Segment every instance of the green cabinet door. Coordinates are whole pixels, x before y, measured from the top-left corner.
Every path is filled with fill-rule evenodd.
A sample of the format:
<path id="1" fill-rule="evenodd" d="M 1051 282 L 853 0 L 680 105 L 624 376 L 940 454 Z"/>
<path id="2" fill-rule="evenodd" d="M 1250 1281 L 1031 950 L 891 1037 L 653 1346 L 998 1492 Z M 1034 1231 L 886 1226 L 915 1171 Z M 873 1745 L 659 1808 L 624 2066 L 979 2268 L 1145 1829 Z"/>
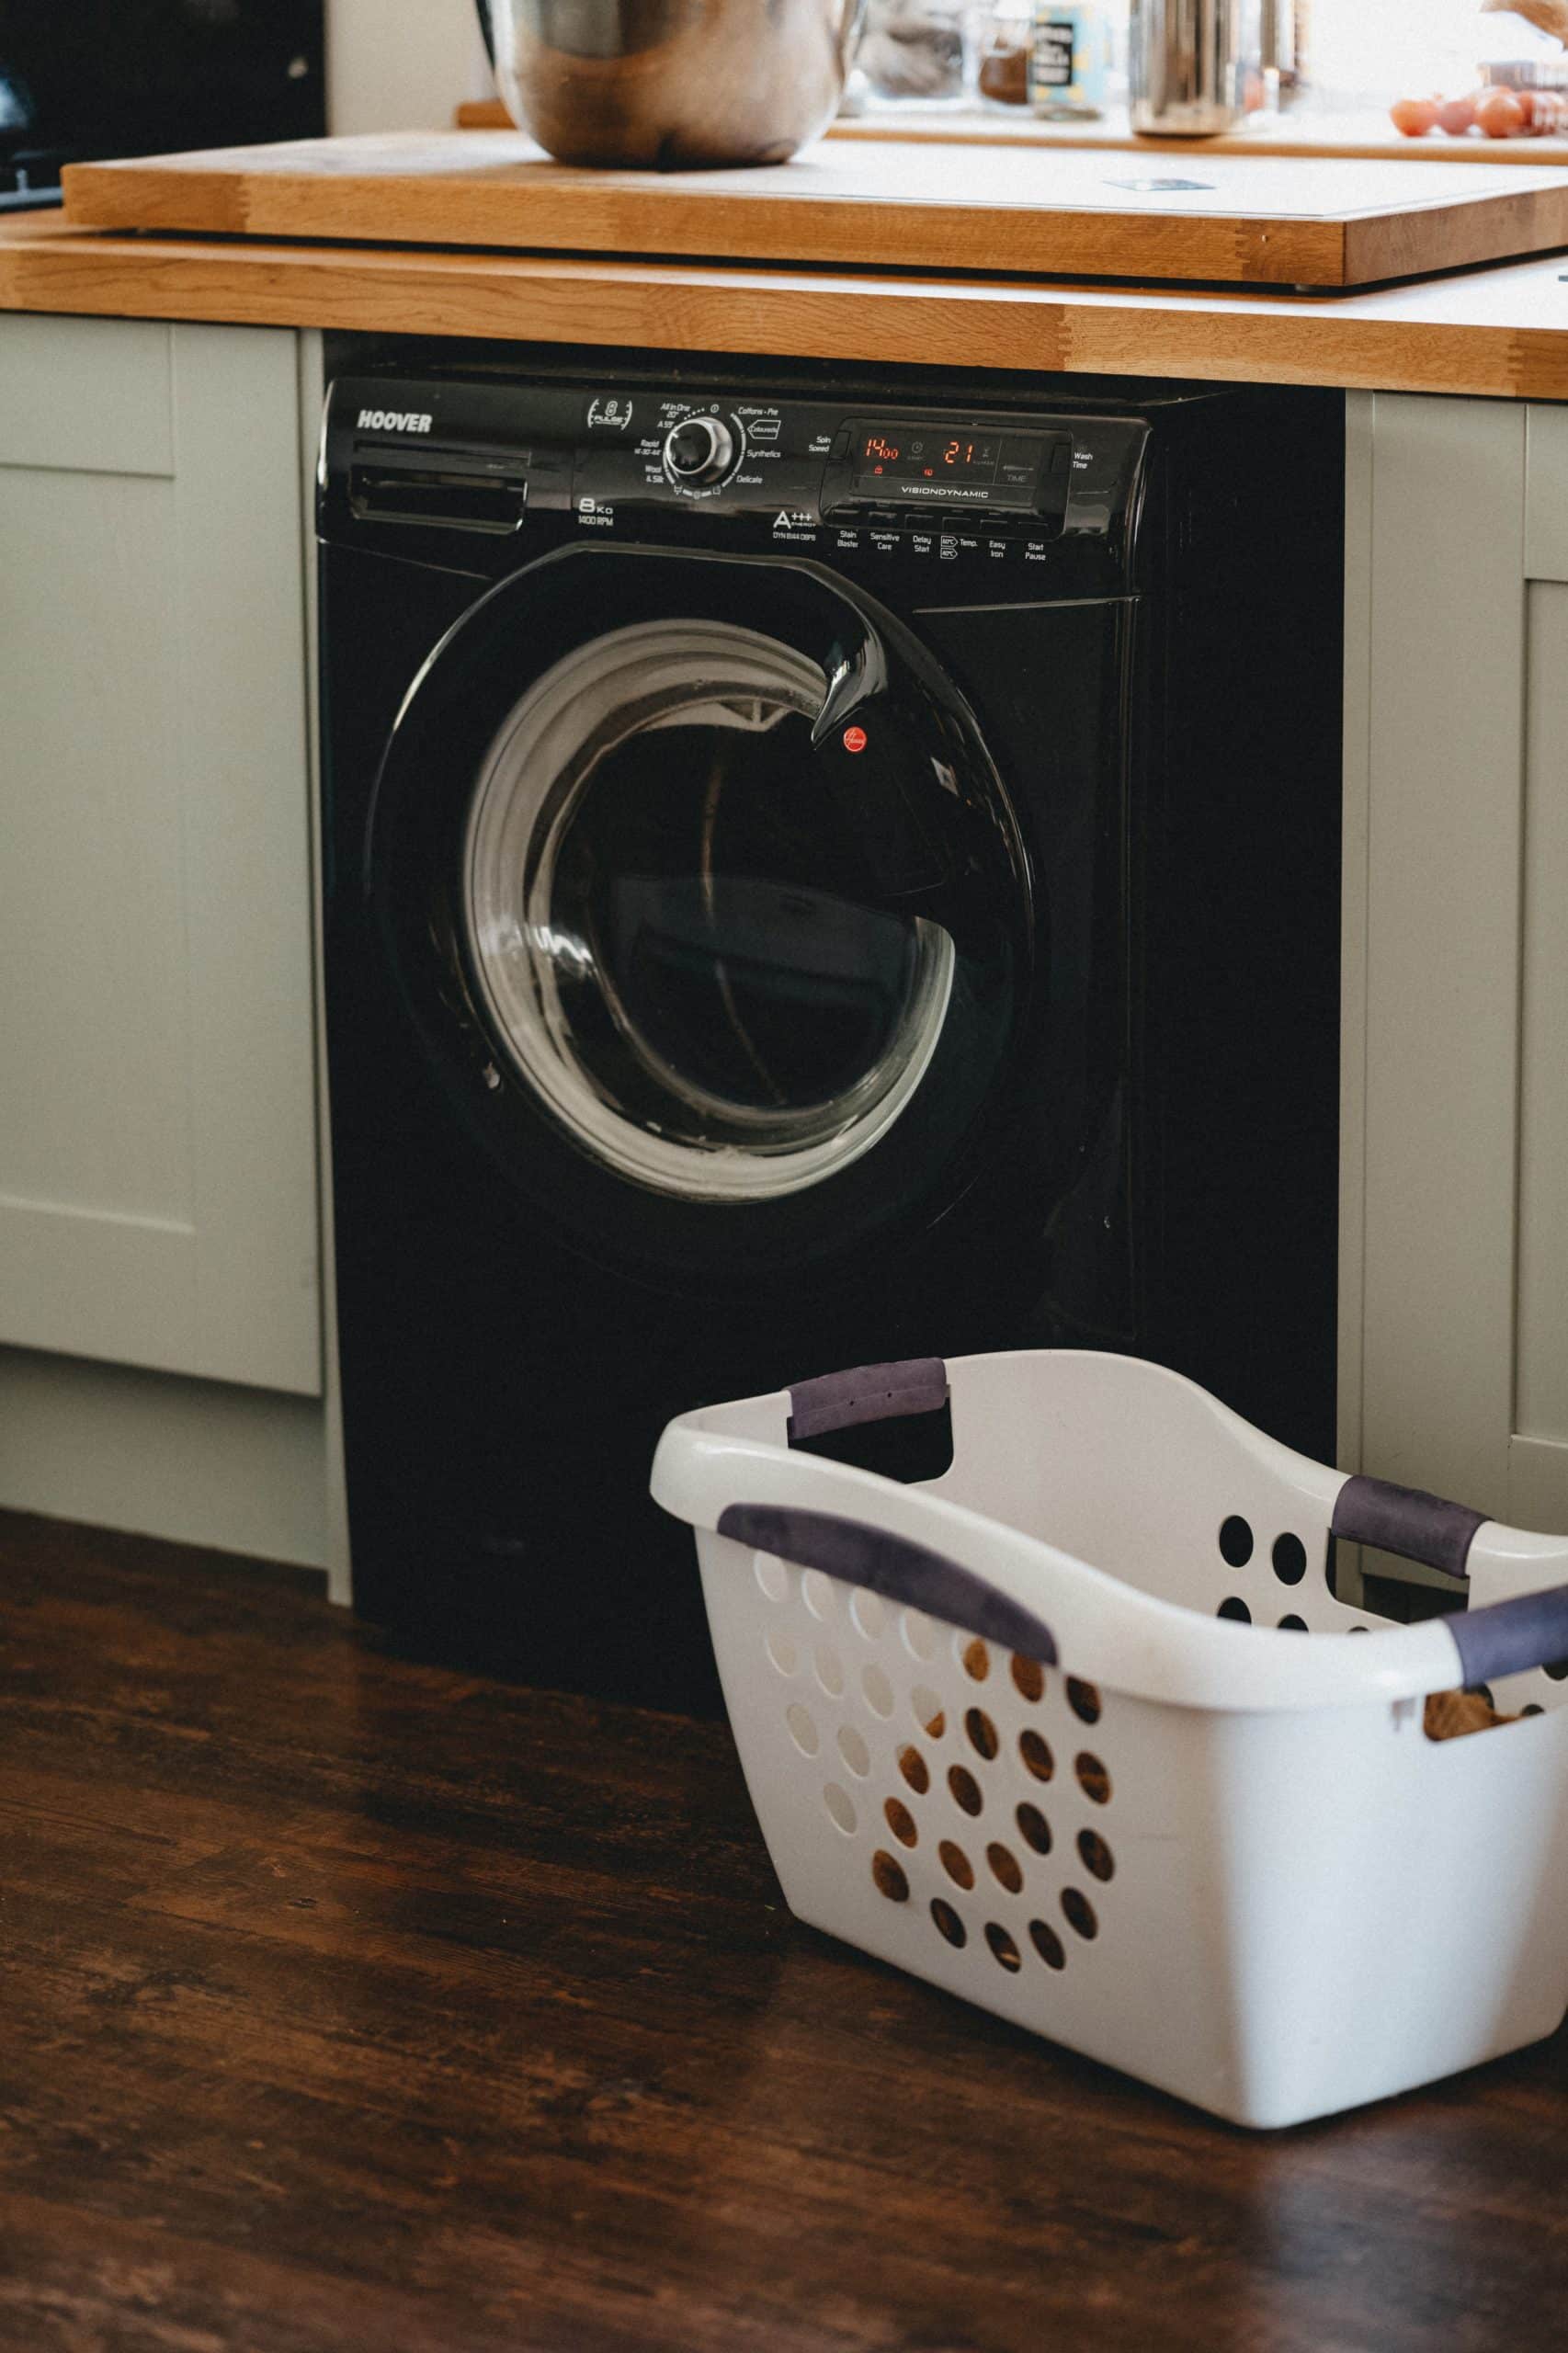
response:
<path id="1" fill-rule="evenodd" d="M 12 315 L 0 317 L 0 1343 L 311 1395 L 321 1390 L 301 447 L 296 338 L 282 331 Z"/>

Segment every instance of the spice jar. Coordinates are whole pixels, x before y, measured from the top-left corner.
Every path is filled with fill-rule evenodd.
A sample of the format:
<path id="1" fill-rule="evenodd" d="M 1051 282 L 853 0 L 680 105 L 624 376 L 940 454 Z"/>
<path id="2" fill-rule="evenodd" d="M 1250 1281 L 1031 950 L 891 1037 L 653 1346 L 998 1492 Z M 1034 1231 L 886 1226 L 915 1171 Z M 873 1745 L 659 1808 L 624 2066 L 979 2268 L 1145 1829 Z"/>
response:
<path id="1" fill-rule="evenodd" d="M 1002 0 L 983 25 L 980 42 L 979 89 L 983 100 L 998 106 L 1024 108 L 1029 106 L 1034 12 L 1033 0 Z"/>

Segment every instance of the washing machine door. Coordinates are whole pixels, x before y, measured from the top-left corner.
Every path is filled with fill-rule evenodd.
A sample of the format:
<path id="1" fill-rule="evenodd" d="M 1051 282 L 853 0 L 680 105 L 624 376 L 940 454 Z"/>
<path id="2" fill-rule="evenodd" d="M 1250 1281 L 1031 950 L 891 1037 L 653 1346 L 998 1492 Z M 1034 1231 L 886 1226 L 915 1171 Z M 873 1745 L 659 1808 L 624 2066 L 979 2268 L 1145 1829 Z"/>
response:
<path id="1" fill-rule="evenodd" d="M 519 1190 L 596 1255 L 685 1278 L 697 1269 L 778 1276 L 839 1257 L 949 1205 L 967 1180 L 1017 1032 L 1032 934 L 1028 867 L 1003 786 L 964 699 L 907 627 L 811 563 L 597 546 L 562 551 L 503 583 L 463 617 L 426 665 L 399 718 L 376 791 L 365 872 L 395 985 L 450 1100 Z"/>

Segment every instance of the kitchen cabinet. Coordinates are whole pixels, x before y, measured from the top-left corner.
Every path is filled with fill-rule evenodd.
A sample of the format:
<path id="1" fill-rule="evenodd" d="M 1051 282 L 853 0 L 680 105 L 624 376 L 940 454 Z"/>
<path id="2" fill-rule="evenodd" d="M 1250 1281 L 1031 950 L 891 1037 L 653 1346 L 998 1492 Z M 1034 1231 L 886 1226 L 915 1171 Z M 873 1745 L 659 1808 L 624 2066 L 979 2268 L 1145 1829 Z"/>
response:
<path id="1" fill-rule="evenodd" d="M 344 1586 L 330 1319 L 324 1352 L 312 964 L 307 504 L 321 346 L 308 331 L 11 313 L 0 316 L 0 1501 L 334 1566 Z M 1349 394 L 1340 1461 L 1450 1493 L 1523 1523 L 1568 1529 L 1568 406 L 1355 391 Z"/>
<path id="2" fill-rule="evenodd" d="M 1346 949 L 1341 1335 L 1341 1461 L 1348 1467 L 1445 1492 L 1516 1524 L 1568 1530 L 1568 407 L 1378 394 L 1349 396 L 1348 444 Z"/>
<path id="3" fill-rule="evenodd" d="M 301 444 L 298 336 L 285 330 L 9 314 L 0 324 L 0 1343 L 313 1399 L 322 1392 Z"/>

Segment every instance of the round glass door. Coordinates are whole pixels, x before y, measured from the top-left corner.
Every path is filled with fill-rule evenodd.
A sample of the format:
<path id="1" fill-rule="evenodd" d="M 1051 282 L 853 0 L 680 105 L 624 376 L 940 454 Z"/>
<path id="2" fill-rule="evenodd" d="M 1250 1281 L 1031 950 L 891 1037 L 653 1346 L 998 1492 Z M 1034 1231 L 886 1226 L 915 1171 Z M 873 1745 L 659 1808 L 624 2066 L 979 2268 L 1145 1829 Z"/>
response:
<path id="1" fill-rule="evenodd" d="M 1029 1011 L 1040 919 L 1017 822 L 970 707 L 932 654 L 895 615 L 813 564 L 619 545 L 560 550 L 508 576 L 458 614 L 397 714 L 364 832 L 362 877 L 391 985 L 415 1029 L 438 1093 L 519 1196 L 596 1258 L 633 1267 L 650 1282 L 785 1284 L 859 1265 L 864 1251 L 940 1214 L 972 1179 Z"/>
<path id="2" fill-rule="evenodd" d="M 488 745 L 472 797 L 461 853 L 460 922 L 467 961 L 494 1040 L 555 1119 L 595 1158 L 643 1188 L 689 1200 L 759 1201 L 822 1184 L 887 1135 L 920 1087 L 943 1032 L 955 977 L 954 938 L 935 915 L 888 902 L 887 842 L 875 839 L 879 794 L 856 792 L 864 730 L 839 731 L 829 759 L 812 739 L 834 680 L 814 654 L 729 620 L 648 618 L 593 638 L 554 662 L 518 699 Z"/>

